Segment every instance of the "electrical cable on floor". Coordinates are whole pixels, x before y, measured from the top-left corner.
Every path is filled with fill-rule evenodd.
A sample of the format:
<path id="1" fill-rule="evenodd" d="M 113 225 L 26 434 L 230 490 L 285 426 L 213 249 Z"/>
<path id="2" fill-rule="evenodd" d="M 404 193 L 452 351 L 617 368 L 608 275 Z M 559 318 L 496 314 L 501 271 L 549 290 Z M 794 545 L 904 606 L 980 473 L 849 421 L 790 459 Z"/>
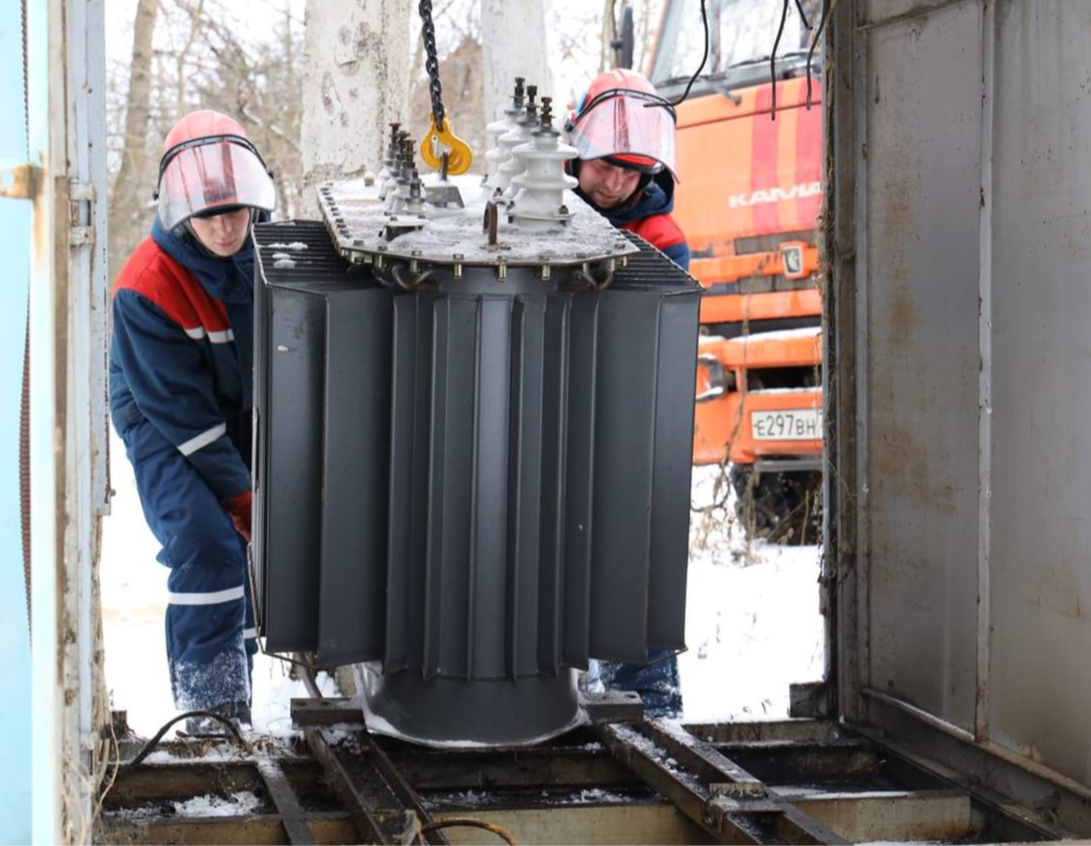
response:
<path id="1" fill-rule="evenodd" d="M 151 738 L 134 758 L 124 766 L 124 770 L 130 770 L 142 763 L 155 748 L 170 729 L 177 723 L 184 719 L 199 716 L 210 718 L 224 725 L 230 732 L 238 744 L 244 751 L 248 751 L 249 747 L 232 720 L 220 714 L 204 710 L 193 710 L 178 715 L 162 726 L 156 734 Z"/>
<path id="2" fill-rule="evenodd" d="M 473 818 L 455 817 L 428 823 L 421 827 L 421 834 L 449 827 L 471 827 L 483 829 L 495 834 L 507 842 L 511 846 L 518 846 L 518 841 L 509 832 L 497 825 Z"/>

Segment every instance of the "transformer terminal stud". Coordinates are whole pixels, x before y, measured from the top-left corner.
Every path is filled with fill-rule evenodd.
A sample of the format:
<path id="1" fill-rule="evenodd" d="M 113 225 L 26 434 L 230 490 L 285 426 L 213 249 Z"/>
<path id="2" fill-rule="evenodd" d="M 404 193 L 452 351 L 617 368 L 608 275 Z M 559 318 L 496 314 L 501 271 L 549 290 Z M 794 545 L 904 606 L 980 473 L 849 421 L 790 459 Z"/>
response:
<path id="1" fill-rule="evenodd" d="M 398 134 L 401 124 L 397 122 L 391 122 L 388 143 L 384 153 L 382 161 L 383 165 L 377 177 L 377 181 L 380 187 L 378 199 L 386 199 L 386 185 L 391 175 L 392 169 L 397 151 Z"/>
<path id="2" fill-rule="evenodd" d="M 393 141 L 394 153 L 388 177 L 380 194 L 381 198 L 387 201 L 389 210 L 390 194 L 397 190 L 400 173 L 405 161 L 406 151 L 406 142 L 410 140 L 410 133 L 405 130 L 398 130 Z"/>

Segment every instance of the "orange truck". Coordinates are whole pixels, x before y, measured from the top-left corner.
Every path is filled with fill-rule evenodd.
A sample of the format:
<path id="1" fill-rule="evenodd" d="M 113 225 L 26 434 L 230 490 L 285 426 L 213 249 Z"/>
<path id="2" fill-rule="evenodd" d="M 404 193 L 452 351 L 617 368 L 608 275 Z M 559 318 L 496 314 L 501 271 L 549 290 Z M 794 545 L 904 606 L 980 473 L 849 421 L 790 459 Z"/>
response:
<path id="1" fill-rule="evenodd" d="M 775 93 L 769 62 L 784 6 L 782 0 L 706 0 L 710 37 L 709 61 L 678 110 L 677 159 L 681 181 L 676 190 L 675 216 L 692 249 L 691 271 L 706 289 L 702 304 L 694 449 L 694 464 L 729 464 L 737 512 L 749 536 L 796 543 L 816 542 L 823 447 L 821 301 L 816 229 L 822 198 L 822 110 L 817 57 L 812 64 L 811 103 L 808 109 L 807 52 L 810 34 L 793 1 L 789 10 L 775 63 Z M 700 63 L 704 42 L 699 0 L 667 0 L 647 74 L 665 97 L 677 98 Z"/>

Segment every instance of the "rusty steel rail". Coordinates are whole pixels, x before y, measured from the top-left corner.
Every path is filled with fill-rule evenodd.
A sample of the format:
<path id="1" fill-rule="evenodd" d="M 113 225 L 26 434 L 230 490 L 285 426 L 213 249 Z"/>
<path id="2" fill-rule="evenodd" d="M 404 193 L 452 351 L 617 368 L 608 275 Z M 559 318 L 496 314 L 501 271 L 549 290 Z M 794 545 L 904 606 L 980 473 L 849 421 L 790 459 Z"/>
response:
<path id="1" fill-rule="evenodd" d="M 256 763 L 258 771 L 274 803 L 291 846 L 314 846 L 316 840 L 305 820 L 305 812 L 296 794 L 279 763 L 271 758 L 261 758 Z"/>
<path id="2" fill-rule="evenodd" d="M 427 828 L 432 821 L 448 824 L 468 811 L 463 791 L 473 791 L 474 822 L 496 826 L 527 842 L 582 842 L 607 827 L 618 842 L 694 842 L 702 832 L 720 843 L 834 843 L 871 841 L 1024 842 L 1068 836 L 1040 811 L 1021 806 L 866 730 L 807 721 L 746 725 L 720 724 L 688 727 L 657 721 L 591 726 L 539 746 L 457 750 L 428 749 L 369 734 L 349 709 L 328 703 L 311 713 L 300 713 L 307 742 L 230 760 L 146 764 L 122 772 L 107 796 L 95 833 L 96 842 L 162 843 L 275 842 L 298 844 L 329 842 L 447 842 L 441 832 Z M 260 800 L 245 816 L 177 817 L 164 806 L 208 793 L 229 798 L 247 790 Z M 184 759 L 195 743 L 173 750 Z M 337 729 L 325 724 L 336 715 Z"/>
<path id="3" fill-rule="evenodd" d="M 341 801 L 349 810 L 353 822 L 364 842 L 382 844 L 390 843 L 377 817 L 371 813 L 372 799 L 360 789 L 347 769 L 335 753 L 321 729 L 307 728 L 304 733 L 308 745 L 325 772 L 333 789 Z"/>
<path id="4" fill-rule="evenodd" d="M 421 828 L 432 821 L 417 795 L 363 727 L 340 741 L 331 738 L 326 729 L 306 728 L 304 734 L 307 744 L 326 773 L 331 785 L 343 804 L 347 807 L 360 834 L 368 843 L 387 844 L 406 842 L 418 835 L 427 843 L 446 846 L 449 842 L 438 829 L 421 833 Z M 339 746 L 351 746 L 347 754 L 340 753 Z"/>
<path id="5" fill-rule="evenodd" d="M 446 846 L 449 842 L 439 829 L 427 830 L 427 826 L 434 821 L 424 807 L 419 795 L 397 767 L 393 763 L 376 741 L 375 737 L 365 730 L 362 737 L 367 746 L 369 755 L 378 771 L 404 807 L 416 813 L 424 832 L 423 837 L 426 843 L 441 844 Z"/>
<path id="6" fill-rule="evenodd" d="M 847 842 L 827 827 L 767 791 L 761 782 L 707 744 L 680 729 L 659 721 L 651 721 L 636 728 L 614 725 L 596 726 L 592 730 L 617 759 L 669 800 L 683 813 L 719 842 L 727 844 L 746 843 L 842 844 Z"/>

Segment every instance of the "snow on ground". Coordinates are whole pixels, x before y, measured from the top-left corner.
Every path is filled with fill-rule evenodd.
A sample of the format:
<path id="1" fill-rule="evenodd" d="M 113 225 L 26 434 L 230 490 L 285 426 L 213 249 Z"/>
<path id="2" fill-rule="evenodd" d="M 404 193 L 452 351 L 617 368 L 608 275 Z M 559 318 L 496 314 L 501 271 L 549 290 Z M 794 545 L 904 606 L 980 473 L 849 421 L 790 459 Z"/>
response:
<path id="1" fill-rule="evenodd" d="M 822 619 L 818 612 L 818 547 L 754 546 L 752 564 L 740 566 L 712 552 L 692 557 L 689 573 L 686 638 L 689 649 L 679 660 L 685 719 L 689 721 L 776 719 L 788 716 L 789 683 L 821 679 L 824 659 Z"/>
<path id="2" fill-rule="evenodd" d="M 820 546 L 793 547 L 746 541 L 734 517 L 734 497 L 724 468 L 712 466 L 693 468 L 690 566 L 688 571 L 686 640 L 689 649 L 679 660 L 686 721 L 780 719 L 788 716 L 790 683 L 821 680 L 824 666 L 823 619 L 819 612 Z"/>
<path id="3" fill-rule="evenodd" d="M 205 817 L 246 816 L 252 813 L 260 807 L 262 802 L 252 791 L 242 791 L 227 798 L 210 795 L 198 796 L 184 802 L 172 802 L 175 812 L 178 816 L 189 817 Z"/>
<path id="4" fill-rule="evenodd" d="M 710 530 L 695 513 L 694 539 L 688 576 L 687 641 L 690 649 L 679 658 L 686 720 L 773 719 L 787 716 L 789 683 L 821 679 L 823 664 L 822 619 L 818 612 L 819 547 L 782 547 L 761 543 L 747 544 L 730 518 L 732 505 L 729 498 L 714 513 Z M 165 652 L 164 618 L 167 569 L 156 561 L 158 545 L 144 521 L 130 465 L 116 436 L 111 443 L 111 472 L 116 495 L 104 526 L 102 581 L 107 683 L 112 692 L 114 709 L 128 710 L 129 724 L 141 735 L 150 736 L 176 713 L 171 699 Z M 303 683 L 289 679 L 287 664 L 259 653 L 254 670 L 254 730 L 281 737 L 291 732 L 290 698 L 307 696 Z M 694 468 L 694 507 L 717 502 L 719 468 Z M 323 692 L 335 696 L 331 681 L 322 676 Z"/>

